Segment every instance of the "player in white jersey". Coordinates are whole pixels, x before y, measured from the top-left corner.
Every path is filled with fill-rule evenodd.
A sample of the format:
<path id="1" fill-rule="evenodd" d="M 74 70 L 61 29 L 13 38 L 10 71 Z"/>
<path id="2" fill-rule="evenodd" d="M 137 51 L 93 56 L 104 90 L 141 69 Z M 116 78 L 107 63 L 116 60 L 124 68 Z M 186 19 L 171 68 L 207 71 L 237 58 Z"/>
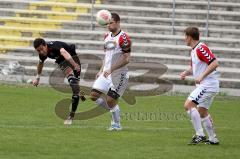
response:
<path id="1" fill-rule="evenodd" d="M 185 40 L 186 44 L 192 48 L 191 53 L 191 63 L 190 68 L 180 74 L 180 77 L 183 81 L 187 75 L 193 75 L 195 80 L 196 86 L 195 90 L 190 94 L 186 101 L 184 105 L 185 110 L 186 110 L 190 117 L 194 128 L 196 132 L 191 141 L 190 144 L 197 144 L 201 142 L 205 142 L 207 144 L 218 145 L 219 143 L 214 130 L 213 126 L 213 122 L 211 117 L 208 111 L 215 95 L 219 92 L 219 82 L 217 78 L 219 73 L 215 70 L 219 65 L 216 58 L 207 45 L 199 41 L 199 32 L 198 28 L 194 27 L 189 27 L 184 30 L 185 36 Z M 202 124 L 208 135 L 209 139 L 207 141 L 205 135 L 203 131 Z"/>
<path id="2" fill-rule="evenodd" d="M 101 68 L 96 77 L 97 78 L 93 85 L 92 90 L 90 95 L 92 100 L 97 102 L 96 103 L 100 106 L 104 107 L 110 111 L 112 116 L 111 125 L 109 130 L 121 130 L 120 117 L 120 109 L 117 103 L 118 102 L 118 98 L 122 96 L 124 92 L 127 87 L 128 81 L 128 70 L 126 65 L 128 64 L 130 59 L 131 45 L 131 41 L 129 37 L 125 32 L 121 31 L 120 24 L 120 19 L 119 15 L 115 13 L 110 13 L 112 14 L 112 18 L 109 24 L 107 25 L 109 32 L 105 35 L 104 44 L 105 57 Z M 102 96 L 103 93 L 107 96 Z"/>

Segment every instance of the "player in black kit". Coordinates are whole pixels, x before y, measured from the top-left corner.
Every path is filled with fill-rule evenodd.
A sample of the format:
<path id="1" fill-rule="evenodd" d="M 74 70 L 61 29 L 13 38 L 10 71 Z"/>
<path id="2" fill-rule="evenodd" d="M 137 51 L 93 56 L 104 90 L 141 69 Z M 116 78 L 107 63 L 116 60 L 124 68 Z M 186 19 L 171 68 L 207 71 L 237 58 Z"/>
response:
<path id="1" fill-rule="evenodd" d="M 38 38 L 34 40 L 33 44 L 35 49 L 38 53 L 39 57 L 39 62 L 37 66 L 37 74 L 36 78 L 33 82 L 33 85 L 36 86 L 39 84 L 40 79 L 40 75 L 41 75 L 44 62 L 47 58 L 55 59 L 57 61 L 55 61 L 59 66 L 66 76 L 71 87 L 73 95 L 72 96 L 72 108 L 70 113 L 68 117 L 64 122 L 64 124 L 69 125 L 71 125 L 76 111 L 78 106 L 79 100 L 80 97 L 84 102 L 85 98 L 84 96 L 79 94 L 80 92 L 79 82 L 81 70 L 81 66 L 79 58 L 78 59 L 75 49 L 75 44 L 69 45 L 66 42 L 56 41 L 45 42 L 45 40 L 41 38 Z"/>

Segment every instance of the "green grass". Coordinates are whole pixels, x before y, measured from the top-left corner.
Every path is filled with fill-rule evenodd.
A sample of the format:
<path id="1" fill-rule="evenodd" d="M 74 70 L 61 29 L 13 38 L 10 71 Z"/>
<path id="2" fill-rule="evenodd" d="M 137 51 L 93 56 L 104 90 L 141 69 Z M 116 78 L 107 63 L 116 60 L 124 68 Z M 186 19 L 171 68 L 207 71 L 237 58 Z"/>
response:
<path id="1" fill-rule="evenodd" d="M 120 101 L 123 115 L 122 123 L 124 130 L 119 132 L 109 132 L 105 130 L 109 126 L 110 120 L 110 114 L 108 113 L 89 120 L 79 121 L 75 121 L 73 125 L 69 127 L 63 126 L 63 120 L 57 117 L 55 113 L 55 104 L 59 101 L 65 98 L 69 98 L 71 94 L 64 94 L 47 87 L 36 87 L 0 85 L 0 159 L 25 158 L 35 158 L 39 159 L 54 158 L 60 159 L 71 158 L 78 158 L 85 159 L 92 158 L 135 159 L 180 158 L 188 159 L 197 158 L 239 158 L 240 154 L 239 150 L 240 144 L 240 123 L 240 100 L 236 98 L 229 98 L 225 96 L 218 96 L 215 100 L 210 111 L 215 123 L 217 133 L 221 142 L 219 146 L 211 146 L 202 144 L 195 146 L 188 146 L 187 144 L 194 133 L 190 122 L 184 113 L 183 106 L 186 96 L 168 96 L 146 97 L 137 98 L 137 103 L 133 106 L 127 105 L 124 101 Z M 79 111 L 83 111 L 94 107 L 94 104 L 89 100 L 79 106 Z M 161 118 L 154 118 L 151 120 L 144 115 L 151 113 L 162 114 Z M 126 113 L 131 114 L 135 114 L 131 119 L 126 117 Z M 174 114 L 182 115 L 178 118 L 174 117 Z M 139 118 L 135 115 L 141 113 Z M 168 119 L 165 115 L 169 114 Z"/>

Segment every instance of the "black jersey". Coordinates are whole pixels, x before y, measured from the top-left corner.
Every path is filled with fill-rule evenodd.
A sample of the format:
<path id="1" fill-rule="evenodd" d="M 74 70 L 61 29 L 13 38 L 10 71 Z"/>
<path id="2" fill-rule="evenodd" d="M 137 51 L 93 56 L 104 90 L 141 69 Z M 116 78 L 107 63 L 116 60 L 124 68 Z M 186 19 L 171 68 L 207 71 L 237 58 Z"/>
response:
<path id="1" fill-rule="evenodd" d="M 51 42 L 47 42 L 48 52 L 47 56 L 45 56 L 39 55 L 39 58 L 41 62 L 44 62 L 47 58 L 48 57 L 52 59 L 56 59 L 55 63 L 56 62 L 58 64 L 63 63 L 61 62 L 65 61 L 64 57 L 61 55 L 60 50 L 62 48 L 64 48 L 72 57 L 76 55 L 77 55 L 75 50 L 75 46 L 74 44 L 68 45 L 67 43 L 59 41 L 49 41 Z"/>

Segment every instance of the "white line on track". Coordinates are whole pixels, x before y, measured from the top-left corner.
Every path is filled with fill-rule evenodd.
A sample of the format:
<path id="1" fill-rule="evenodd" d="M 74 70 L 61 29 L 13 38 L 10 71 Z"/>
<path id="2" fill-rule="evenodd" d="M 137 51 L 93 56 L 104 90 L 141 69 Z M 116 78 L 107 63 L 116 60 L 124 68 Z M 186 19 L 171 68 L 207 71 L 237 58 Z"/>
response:
<path id="1" fill-rule="evenodd" d="M 28 129 L 69 129 L 67 128 L 74 129 L 106 129 L 107 127 L 108 126 L 98 125 L 93 125 L 89 126 L 85 125 L 75 125 L 77 124 L 69 126 L 61 125 L 63 126 L 58 125 L 54 126 L 55 125 L 45 125 L 41 126 L 33 125 L 0 125 L 0 129 L 5 128 L 9 129 L 7 128 L 13 129 L 11 128 Z M 168 130 L 172 131 L 181 130 L 185 130 L 192 129 L 191 127 L 187 128 L 178 127 L 174 128 L 170 127 L 162 127 L 160 126 L 156 128 L 157 127 L 148 128 L 150 127 L 135 127 L 123 126 L 123 130 L 142 130 L 152 131 L 157 130 Z M 217 130 L 222 129 L 228 129 L 233 130 L 233 128 L 229 127 L 216 127 Z"/>

